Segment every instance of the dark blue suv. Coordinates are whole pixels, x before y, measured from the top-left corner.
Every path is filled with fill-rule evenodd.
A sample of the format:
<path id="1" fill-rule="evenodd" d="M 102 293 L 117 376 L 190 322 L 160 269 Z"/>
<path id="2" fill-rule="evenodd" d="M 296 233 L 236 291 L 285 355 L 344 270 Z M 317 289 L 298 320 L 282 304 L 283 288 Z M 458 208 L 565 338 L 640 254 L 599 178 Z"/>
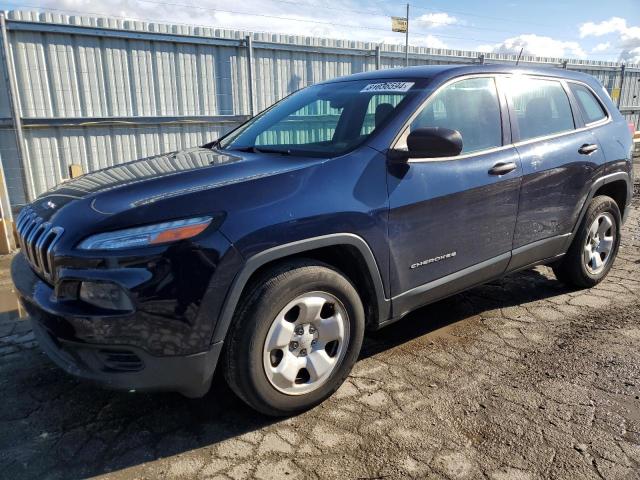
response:
<path id="1" fill-rule="evenodd" d="M 12 274 L 43 350 L 67 372 L 111 387 L 132 390 L 172 390 L 193 397 L 207 393 L 216 366 L 222 369 L 233 390 L 254 408 L 270 415 L 288 415 L 317 405 L 339 387 L 356 361 L 365 331 L 387 326 L 416 308 L 506 274 L 538 264 L 550 264 L 560 281 L 579 287 L 592 287 L 606 276 L 618 251 L 621 227 L 632 197 L 631 137 L 628 127 L 602 86 L 589 75 L 562 70 L 486 65 L 417 67 L 363 73 L 312 86 L 294 93 L 217 141 L 203 146 L 117 165 L 62 184 L 23 209 L 16 223 L 22 250 L 13 261 Z"/>

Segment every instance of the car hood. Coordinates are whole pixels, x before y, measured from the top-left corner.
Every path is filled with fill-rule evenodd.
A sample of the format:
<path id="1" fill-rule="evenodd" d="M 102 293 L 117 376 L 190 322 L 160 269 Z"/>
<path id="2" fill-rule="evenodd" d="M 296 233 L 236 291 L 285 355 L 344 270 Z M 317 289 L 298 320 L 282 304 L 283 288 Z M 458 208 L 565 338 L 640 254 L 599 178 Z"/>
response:
<path id="1" fill-rule="evenodd" d="M 49 218 L 69 203 L 79 199 L 90 199 L 93 209 L 101 213 L 109 215 L 174 197 L 231 184 L 250 180 L 301 168 L 319 160 L 272 154 L 263 154 L 219 151 L 206 148 L 194 148 L 141 159 L 106 168 L 63 183 L 42 195 L 34 202 L 33 206 L 43 218 Z"/>

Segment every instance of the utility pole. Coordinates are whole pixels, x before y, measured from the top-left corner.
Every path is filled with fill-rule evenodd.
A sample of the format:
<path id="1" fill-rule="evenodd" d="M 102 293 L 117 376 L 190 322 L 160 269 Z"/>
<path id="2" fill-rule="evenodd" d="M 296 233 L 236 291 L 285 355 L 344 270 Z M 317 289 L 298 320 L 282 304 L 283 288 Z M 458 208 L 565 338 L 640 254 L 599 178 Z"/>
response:
<path id="1" fill-rule="evenodd" d="M 406 22 L 405 43 L 405 66 L 409 66 L 409 54 L 408 50 L 409 46 L 409 10 L 410 6 L 408 2 L 406 5 Z"/>
<path id="2" fill-rule="evenodd" d="M 399 17 L 391 16 L 391 30 L 394 32 L 405 33 L 405 66 L 409 66 L 409 55 L 408 51 L 409 45 L 409 10 L 410 6 L 408 2 L 406 5 L 406 17 Z"/>
<path id="3" fill-rule="evenodd" d="M 620 108 L 622 96 L 622 94 L 624 86 L 625 75 L 626 65 L 622 62 L 620 69 L 620 86 L 617 99 L 616 102 L 617 107 Z"/>

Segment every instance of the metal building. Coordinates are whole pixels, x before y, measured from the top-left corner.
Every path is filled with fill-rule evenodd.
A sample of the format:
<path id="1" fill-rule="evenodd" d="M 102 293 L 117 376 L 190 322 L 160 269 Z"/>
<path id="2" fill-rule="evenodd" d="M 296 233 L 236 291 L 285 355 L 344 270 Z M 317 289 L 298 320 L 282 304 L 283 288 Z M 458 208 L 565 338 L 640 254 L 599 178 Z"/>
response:
<path id="1" fill-rule="evenodd" d="M 80 164 L 86 172 L 141 157 L 204 143 L 297 89 L 330 78 L 378 68 L 404 66 L 404 52 L 400 46 L 326 39 L 127 21 L 109 18 L 12 11 L 2 19 L 2 60 L 0 64 L 0 155 L 12 206 L 19 206 L 67 178 L 70 164 Z M 587 72 L 598 77 L 614 98 L 619 97 L 620 107 L 628 119 L 640 127 L 640 66 L 623 66 L 618 63 L 524 56 L 519 63 L 553 65 Z M 481 62 L 515 62 L 516 56 L 465 51 L 411 47 L 408 55 L 411 65 Z"/>

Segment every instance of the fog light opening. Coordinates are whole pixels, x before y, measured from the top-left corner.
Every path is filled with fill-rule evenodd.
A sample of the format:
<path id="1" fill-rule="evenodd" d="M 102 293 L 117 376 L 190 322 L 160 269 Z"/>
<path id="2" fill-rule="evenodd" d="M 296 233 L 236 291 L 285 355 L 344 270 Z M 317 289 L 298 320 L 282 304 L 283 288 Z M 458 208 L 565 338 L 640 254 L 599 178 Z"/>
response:
<path id="1" fill-rule="evenodd" d="M 81 283 L 80 292 L 80 299 L 85 302 L 100 308 L 112 310 L 127 311 L 133 310 L 133 305 L 129 297 L 120 286 L 112 283 L 104 282 L 90 282 L 86 281 Z"/>

